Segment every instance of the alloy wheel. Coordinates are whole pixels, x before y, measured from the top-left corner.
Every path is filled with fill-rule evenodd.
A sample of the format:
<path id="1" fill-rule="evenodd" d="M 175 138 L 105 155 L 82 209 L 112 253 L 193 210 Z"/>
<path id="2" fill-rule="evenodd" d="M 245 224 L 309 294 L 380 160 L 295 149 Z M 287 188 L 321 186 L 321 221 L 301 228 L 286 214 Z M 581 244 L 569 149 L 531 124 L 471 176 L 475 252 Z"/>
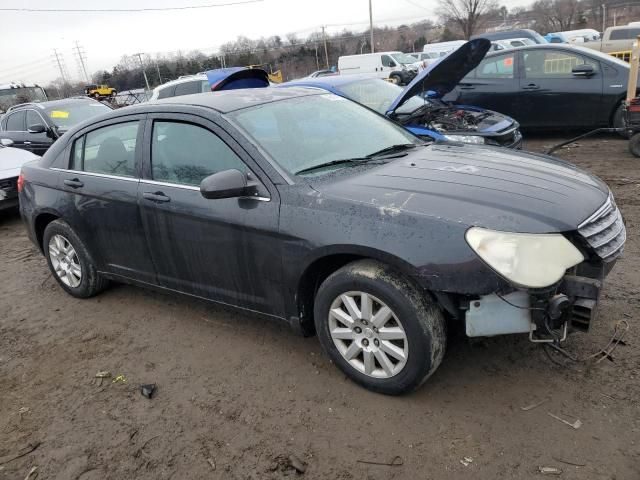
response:
<path id="1" fill-rule="evenodd" d="M 82 268 L 80 264 L 78 256 L 74 248 L 68 240 L 59 233 L 51 237 L 48 247 L 50 260 L 54 270 L 59 279 L 66 285 L 70 287 L 75 288 L 80 285 L 82 278 Z"/>
<path id="2" fill-rule="evenodd" d="M 404 328 L 392 310 L 381 300 L 365 292 L 357 291 L 352 291 L 341 294 L 332 303 L 328 318 L 329 332 L 334 343 L 339 352 L 348 363 L 359 372 L 371 377 L 385 379 L 396 375 L 405 367 L 408 356 L 408 341 Z"/>

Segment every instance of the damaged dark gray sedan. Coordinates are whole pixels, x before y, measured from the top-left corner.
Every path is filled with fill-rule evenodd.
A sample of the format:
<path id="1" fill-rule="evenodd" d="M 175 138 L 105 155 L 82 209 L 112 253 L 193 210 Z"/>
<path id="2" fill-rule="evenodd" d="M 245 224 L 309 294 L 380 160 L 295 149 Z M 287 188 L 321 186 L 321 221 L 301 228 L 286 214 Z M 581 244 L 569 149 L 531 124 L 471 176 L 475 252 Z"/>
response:
<path id="1" fill-rule="evenodd" d="M 469 337 L 520 333 L 537 342 L 561 342 L 572 329 L 587 329 L 594 318 L 603 279 L 623 250 L 626 235 L 623 220 L 605 183 L 567 163 L 543 156 L 490 147 L 455 144 L 427 144 L 387 119 L 344 98 L 311 88 L 241 90 L 185 96 L 115 111 L 70 130 L 42 158 L 23 167 L 19 182 L 21 211 L 31 239 L 41 249 L 59 285 L 72 296 L 90 298 L 114 280 L 189 295 L 283 319 L 305 335 L 316 331 L 327 354 L 351 379 L 374 391 L 395 395 L 419 387 L 436 369 L 444 357 L 447 323 L 463 323 Z"/>

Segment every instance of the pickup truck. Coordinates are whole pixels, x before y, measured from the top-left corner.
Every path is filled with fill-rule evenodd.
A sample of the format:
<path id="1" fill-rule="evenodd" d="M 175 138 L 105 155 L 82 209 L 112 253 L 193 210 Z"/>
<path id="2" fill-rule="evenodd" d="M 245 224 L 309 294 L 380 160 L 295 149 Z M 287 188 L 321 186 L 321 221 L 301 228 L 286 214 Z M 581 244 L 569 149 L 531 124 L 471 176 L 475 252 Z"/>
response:
<path id="1" fill-rule="evenodd" d="M 601 51 L 605 53 L 609 53 L 628 52 L 632 50 L 633 44 L 640 32 L 640 27 L 637 23 L 633 25 L 610 27 L 606 29 L 600 41 L 591 41 L 580 44 L 581 46 Z"/>

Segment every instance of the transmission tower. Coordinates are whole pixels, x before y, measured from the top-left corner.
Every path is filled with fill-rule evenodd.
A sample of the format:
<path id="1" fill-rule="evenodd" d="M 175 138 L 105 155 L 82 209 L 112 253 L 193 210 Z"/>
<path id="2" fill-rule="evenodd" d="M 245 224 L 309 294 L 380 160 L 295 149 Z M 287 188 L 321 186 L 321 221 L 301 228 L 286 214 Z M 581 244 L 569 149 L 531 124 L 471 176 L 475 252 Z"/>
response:
<path id="1" fill-rule="evenodd" d="M 69 83 L 69 76 L 65 65 L 63 56 L 55 48 L 53 49 L 54 55 L 54 59 L 57 66 L 60 72 L 61 77 L 64 83 Z"/>
<path id="2" fill-rule="evenodd" d="M 86 81 L 88 84 L 90 81 L 89 76 L 87 70 L 86 63 L 87 65 L 86 53 L 82 47 L 80 46 L 78 41 L 75 41 L 75 48 L 73 49 L 76 56 L 76 58 L 81 75 L 83 74 Z"/>

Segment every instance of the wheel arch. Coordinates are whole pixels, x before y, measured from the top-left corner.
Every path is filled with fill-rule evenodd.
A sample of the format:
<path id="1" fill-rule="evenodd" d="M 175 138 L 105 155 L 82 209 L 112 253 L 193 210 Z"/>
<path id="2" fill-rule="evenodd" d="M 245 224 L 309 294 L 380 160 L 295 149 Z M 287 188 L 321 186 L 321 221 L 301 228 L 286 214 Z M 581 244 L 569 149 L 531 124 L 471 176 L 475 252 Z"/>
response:
<path id="1" fill-rule="evenodd" d="M 336 271 L 346 265 L 355 261 L 368 259 L 375 260 L 390 266 L 413 282 L 417 271 L 412 265 L 400 258 L 382 251 L 367 247 L 340 245 L 321 249 L 315 252 L 304 264 L 305 266 L 297 277 L 297 285 L 295 293 L 297 313 L 302 333 L 311 336 L 314 332 L 313 310 L 316 292 L 323 281 Z"/>
<path id="2" fill-rule="evenodd" d="M 47 226 L 52 222 L 61 218 L 60 216 L 55 213 L 48 211 L 38 213 L 34 220 L 34 232 L 37 243 L 42 253 L 44 250 L 43 239 L 44 237 L 44 232 Z"/>

